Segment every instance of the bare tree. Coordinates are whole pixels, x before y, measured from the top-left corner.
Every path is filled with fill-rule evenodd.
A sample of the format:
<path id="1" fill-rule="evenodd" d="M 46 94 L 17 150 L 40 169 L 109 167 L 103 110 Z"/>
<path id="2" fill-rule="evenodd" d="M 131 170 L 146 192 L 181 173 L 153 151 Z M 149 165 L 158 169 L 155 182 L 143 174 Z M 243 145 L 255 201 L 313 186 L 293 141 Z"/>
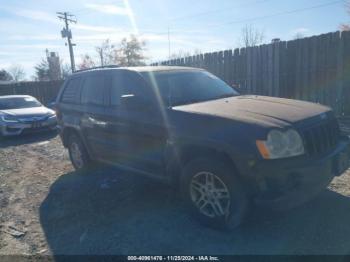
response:
<path id="1" fill-rule="evenodd" d="M 78 66 L 79 69 L 85 69 L 90 68 L 96 66 L 96 64 L 100 64 L 100 66 L 103 66 L 115 64 L 122 66 L 136 66 L 145 65 L 144 60 L 145 58 L 144 53 L 146 44 L 144 41 L 140 41 L 136 36 L 132 35 L 128 38 L 123 38 L 118 46 L 114 44 L 108 39 L 102 42 L 100 46 L 95 47 L 99 59 L 99 63 L 96 63 L 92 57 L 88 54 L 83 55 L 81 63 Z"/>
<path id="2" fill-rule="evenodd" d="M 24 68 L 20 65 L 12 65 L 8 70 L 8 71 L 11 75 L 13 79 L 13 80 L 17 82 L 25 79 L 25 72 Z"/>
<path id="3" fill-rule="evenodd" d="M 144 53 L 146 44 L 144 41 L 140 41 L 136 36 L 132 35 L 131 35 L 129 39 L 125 38 L 121 40 L 120 46 L 115 52 L 115 54 L 114 59 L 116 63 L 122 66 L 138 66 L 145 65 L 144 61 L 145 59 Z"/>
<path id="4" fill-rule="evenodd" d="M 190 52 L 186 51 L 179 49 L 181 50 L 176 51 L 178 52 L 173 53 L 170 55 L 170 59 L 179 59 L 187 57 L 191 55 Z"/>
<path id="5" fill-rule="evenodd" d="M 61 77 L 63 79 L 65 79 L 72 73 L 71 66 L 70 64 L 61 62 L 61 70 L 62 74 Z"/>
<path id="6" fill-rule="evenodd" d="M 340 29 L 343 31 L 350 31 L 350 24 L 342 24 L 341 26 L 340 24 Z M 350 15 L 350 0 L 349 0 L 346 5 L 346 8 L 349 15 Z"/>
<path id="7" fill-rule="evenodd" d="M 305 38 L 305 35 L 303 33 L 299 32 L 298 32 L 294 35 L 293 39 L 296 40 L 300 39 Z"/>
<path id="8" fill-rule="evenodd" d="M 80 64 L 79 63 L 78 67 L 80 70 L 85 69 L 91 68 L 96 66 L 95 62 L 89 54 L 86 54 L 82 56 L 82 60 Z M 102 54 L 103 56 L 103 52 L 101 52 Z M 101 62 L 103 60 L 102 58 Z"/>
<path id="9" fill-rule="evenodd" d="M 341 30 L 344 31 L 350 31 L 350 25 L 344 24 L 341 25 Z"/>
<path id="10" fill-rule="evenodd" d="M 103 66 L 113 64 L 115 60 L 115 45 L 111 43 L 109 39 L 107 39 L 103 42 L 102 42 L 101 46 L 95 47 L 95 49 L 98 54 L 98 56 L 100 60 L 100 65 Z"/>
<path id="11" fill-rule="evenodd" d="M 182 50 L 181 48 L 178 52 L 171 54 L 170 59 L 179 59 L 191 56 L 194 56 L 202 54 L 201 50 L 200 49 L 196 49 L 192 52 Z"/>
<path id="12" fill-rule="evenodd" d="M 245 47 L 249 47 L 256 46 L 262 43 L 265 37 L 265 35 L 263 31 L 258 29 L 251 25 L 246 25 L 246 26 L 242 28 L 240 41 L 241 46 Z"/>

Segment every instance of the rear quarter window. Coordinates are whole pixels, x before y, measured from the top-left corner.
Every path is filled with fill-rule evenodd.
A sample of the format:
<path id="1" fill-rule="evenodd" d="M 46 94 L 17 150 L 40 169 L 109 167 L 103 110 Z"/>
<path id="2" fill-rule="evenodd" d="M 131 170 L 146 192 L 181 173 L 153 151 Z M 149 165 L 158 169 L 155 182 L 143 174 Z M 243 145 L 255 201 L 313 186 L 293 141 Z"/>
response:
<path id="1" fill-rule="evenodd" d="M 81 94 L 81 103 L 84 104 L 89 104 L 101 106 L 105 105 L 104 97 L 106 89 L 105 84 L 106 86 L 105 80 L 106 82 L 106 76 L 102 74 L 91 75 L 87 76 L 84 80 L 83 87 Z"/>
<path id="2" fill-rule="evenodd" d="M 61 100 L 61 102 L 65 103 L 69 103 L 74 104 L 78 103 L 79 99 L 79 92 L 81 80 L 80 76 L 79 78 L 74 78 L 68 81 L 68 82 L 65 88 L 64 89 Z"/>

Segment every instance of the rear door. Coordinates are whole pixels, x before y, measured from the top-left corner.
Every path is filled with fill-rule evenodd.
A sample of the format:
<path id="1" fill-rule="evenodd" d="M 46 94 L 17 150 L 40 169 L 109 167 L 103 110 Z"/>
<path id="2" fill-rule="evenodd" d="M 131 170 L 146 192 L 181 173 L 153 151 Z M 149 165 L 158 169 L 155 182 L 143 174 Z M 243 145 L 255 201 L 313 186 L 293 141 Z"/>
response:
<path id="1" fill-rule="evenodd" d="M 80 127 L 80 119 L 83 112 L 80 102 L 80 93 L 82 78 L 79 76 L 73 76 L 66 82 L 62 90 L 62 94 L 59 96 L 59 100 L 57 104 L 57 110 L 58 124 L 62 127 L 73 127 L 77 129 L 81 128 Z"/>
<path id="2" fill-rule="evenodd" d="M 84 136 L 92 154 L 94 155 L 94 158 L 100 158 L 106 155 L 107 145 L 108 147 L 108 141 L 105 136 L 105 131 L 107 126 L 105 113 L 106 109 L 107 101 L 107 82 L 108 84 L 107 74 L 103 72 L 96 72 L 87 74 L 83 79 L 81 94 L 81 102 L 84 112 L 81 119 L 81 125 Z"/>

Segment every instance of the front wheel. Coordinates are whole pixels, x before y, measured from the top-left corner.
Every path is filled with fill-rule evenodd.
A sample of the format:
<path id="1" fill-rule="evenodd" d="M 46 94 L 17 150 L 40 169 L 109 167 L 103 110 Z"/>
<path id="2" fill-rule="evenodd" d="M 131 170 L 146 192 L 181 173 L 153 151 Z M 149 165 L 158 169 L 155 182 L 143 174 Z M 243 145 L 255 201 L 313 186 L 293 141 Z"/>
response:
<path id="1" fill-rule="evenodd" d="M 239 182 L 233 169 L 230 165 L 219 159 L 214 160 L 207 158 L 198 158 L 187 164 L 183 171 L 181 182 L 182 194 L 191 212 L 198 220 L 204 224 L 212 227 L 221 229 L 226 228 L 232 229 L 238 227 L 244 218 L 247 208 L 248 202 L 241 183 Z"/>

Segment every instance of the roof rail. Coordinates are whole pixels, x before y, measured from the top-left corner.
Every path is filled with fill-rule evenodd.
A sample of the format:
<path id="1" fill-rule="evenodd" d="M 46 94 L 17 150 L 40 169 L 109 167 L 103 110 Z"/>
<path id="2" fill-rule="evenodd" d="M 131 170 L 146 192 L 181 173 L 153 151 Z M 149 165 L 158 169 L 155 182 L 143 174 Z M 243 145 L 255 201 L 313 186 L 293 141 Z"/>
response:
<path id="1" fill-rule="evenodd" d="M 115 65 L 106 65 L 104 66 L 100 66 L 88 68 L 84 69 L 76 70 L 73 72 L 76 73 L 86 71 L 97 69 L 108 68 L 118 68 L 121 66 Z"/>

